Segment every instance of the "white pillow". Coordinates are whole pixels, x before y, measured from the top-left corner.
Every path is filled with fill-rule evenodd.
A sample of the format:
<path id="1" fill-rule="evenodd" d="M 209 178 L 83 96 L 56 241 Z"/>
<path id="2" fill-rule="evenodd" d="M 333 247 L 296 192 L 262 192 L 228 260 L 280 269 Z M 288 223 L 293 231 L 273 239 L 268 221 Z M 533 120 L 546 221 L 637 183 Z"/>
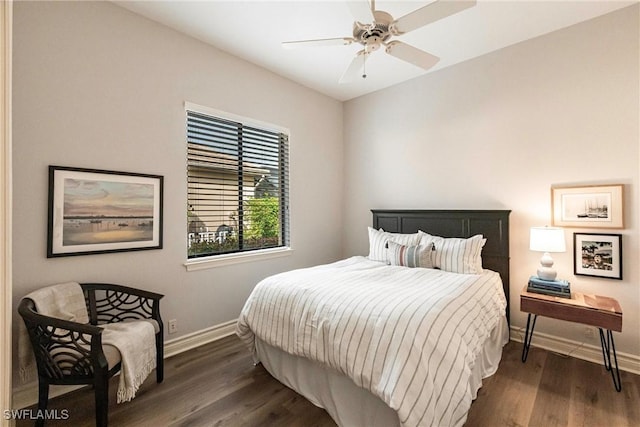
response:
<path id="1" fill-rule="evenodd" d="M 419 244 L 421 236 L 420 233 L 408 234 L 391 233 L 386 232 L 382 229 L 378 230 L 368 227 L 369 243 L 370 248 L 368 258 L 371 260 L 389 263 L 387 250 L 389 241 L 408 246 L 414 246 Z"/>
<path id="2" fill-rule="evenodd" d="M 389 241 L 388 244 L 388 255 L 390 264 L 396 266 L 404 266 L 412 268 L 418 267 L 425 268 L 433 268 L 433 244 L 420 245 L 414 246 L 408 246 Z"/>
<path id="3" fill-rule="evenodd" d="M 441 244 L 444 239 L 443 237 L 431 235 L 427 233 L 420 230 L 419 233 L 421 237 L 420 242 L 421 245 L 430 244 L 436 245 L 436 243 Z"/>
<path id="4" fill-rule="evenodd" d="M 479 234 L 466 239 L 460 238 L 445 238 L 438 236 L 433 236 L 427 233 L 420 231 L 421 235 L 421 245 L 433 243 L 435 248 L 435 254 L 433 260 L 434 267 L 446 271 L 465 274 L 479 274 L 483 272 L 481 252 L 486 240 L 483 236 Z"/>

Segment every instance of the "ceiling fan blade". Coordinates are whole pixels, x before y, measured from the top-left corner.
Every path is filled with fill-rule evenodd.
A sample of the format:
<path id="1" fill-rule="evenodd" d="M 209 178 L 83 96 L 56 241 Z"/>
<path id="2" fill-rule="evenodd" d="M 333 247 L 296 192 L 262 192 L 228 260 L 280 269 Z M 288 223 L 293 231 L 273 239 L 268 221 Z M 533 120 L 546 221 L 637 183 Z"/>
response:
<path id="1" fill-rule="evenodd" d="M 308 40 L 294 41 L 282 42 L 282 47 L 289 49 L 300 47 L 319 46 L 325 46 L 348 45 L 356 41 L 350 37 L 343 37 L 341 38 L 334 38 L 322 39 Z"/>
<path id="2" fill-rule="evenodd" d="M 438 0 L 421 8 L 407 14 L 397 19 L 392 25 L 394 33 L 399 34 L 403 34 L 456 13 L 476 5 L 476 0 Z"/>
<path id="3" fill-rule="evenodd" d="M 360 50 L 350 64 L 341 77 L 339 81 L 340 84 L 347 83 L 352 81 L 359 76 L 361 71 L 364 67 L 366 56 L 365 50 Z"/>
<path id="4" fill-rule="evenodd" d="M 356 21 L 365 24 L 374 22 L 375 20 L 373 13 L 371 4 L 369 0 L 348 0 L 347 3 L 352 15 Z"/>
<path id="5" fill-rule="evenodd" d="M 439 60 L 439 58 L 426 52 L 412 46 L 399 41 L 392 41 L 386 45 L 385 52 L 397 58 L 415 65 L 426 70 L 427 70 L 434 66 Z"/>

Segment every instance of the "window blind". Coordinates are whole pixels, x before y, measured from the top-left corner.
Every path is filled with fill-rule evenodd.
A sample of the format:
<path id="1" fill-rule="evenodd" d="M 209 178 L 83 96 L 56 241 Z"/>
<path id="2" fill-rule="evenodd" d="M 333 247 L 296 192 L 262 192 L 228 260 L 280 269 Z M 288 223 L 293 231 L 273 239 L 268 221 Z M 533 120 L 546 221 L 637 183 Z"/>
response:
<path id="1" fill-rule="evenodd" d="M 196 111 L 187 110 L 187 165 L 188 199 L 187 213 L 188 243 L 188 258 L 207 256 L 285 246 L 289 246 L 288 189 L 289 170 L 288 137 L 286 133 L 207 114 Z"/>

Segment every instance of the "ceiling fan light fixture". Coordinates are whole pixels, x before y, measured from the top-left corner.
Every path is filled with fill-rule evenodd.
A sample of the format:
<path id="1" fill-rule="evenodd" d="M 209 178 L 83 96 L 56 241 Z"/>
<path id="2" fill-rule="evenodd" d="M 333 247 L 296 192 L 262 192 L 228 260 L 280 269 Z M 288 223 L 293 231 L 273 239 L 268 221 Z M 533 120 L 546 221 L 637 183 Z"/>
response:
<path id="1" fill-rule="evenodd" d="M 352 37 L 287 42 L 283 43 L 283 47 L 295 47 L 301 45 L 331 45 L 340 44 L 347 45 L 357 42 L 365 48 L 358 52 L 340 79 L 340 83 L 351 81 L 357 76 L 364 67 L 364 63 L 367 55 L 383 46 L 387 54 L 426 70 L 431 69 L 440 59 L 422 50 L 397 40 L 391 40 L 392 37 L 403 34 L 476 5 L 476 0 L 436 0 L 395 20 L 392 15 L 384 11 L 375 10 L 375 1 L 363 0 L 352 0 L 347 3 L 354 19 Z M 361 76 L 366 79 L 366 72 Z"/>

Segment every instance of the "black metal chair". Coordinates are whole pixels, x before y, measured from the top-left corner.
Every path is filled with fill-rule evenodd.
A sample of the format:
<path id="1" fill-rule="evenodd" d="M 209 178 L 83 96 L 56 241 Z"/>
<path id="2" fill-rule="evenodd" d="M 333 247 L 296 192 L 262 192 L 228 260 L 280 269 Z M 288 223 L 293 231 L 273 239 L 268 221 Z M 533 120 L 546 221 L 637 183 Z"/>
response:
<path id="1" fill-rule="evenodd" d="M 50 385 L 74 385 L 85 384 L 92 385 L 95 390 L 96 426 L 107 426 L 108 422 L 109 379 L 121 369 L 120 354 L 110 346 L 103 347 L 101 334 L 103 329 L 98 326 L 102 324 L 143 319 L 151 319 L 157 322 L 155 339 L 157 359 L 156 376 L 157 383 L 161 383 L 163 379 L 164 338 L 159 303 L 163 295 L 116 284 L 86 283 L 81 285 L 84 293 L 90 324 L 84 324 L 42 315 L 37 312 L 33 300 L 24 297 L 17 308 L 24 321 L 34 353 L 37 367 L 39 387 L 38 400 L 38 410 L 46 411 Z M 44 418 L 38 418 L 35 425 L 44 426 Z"/>

